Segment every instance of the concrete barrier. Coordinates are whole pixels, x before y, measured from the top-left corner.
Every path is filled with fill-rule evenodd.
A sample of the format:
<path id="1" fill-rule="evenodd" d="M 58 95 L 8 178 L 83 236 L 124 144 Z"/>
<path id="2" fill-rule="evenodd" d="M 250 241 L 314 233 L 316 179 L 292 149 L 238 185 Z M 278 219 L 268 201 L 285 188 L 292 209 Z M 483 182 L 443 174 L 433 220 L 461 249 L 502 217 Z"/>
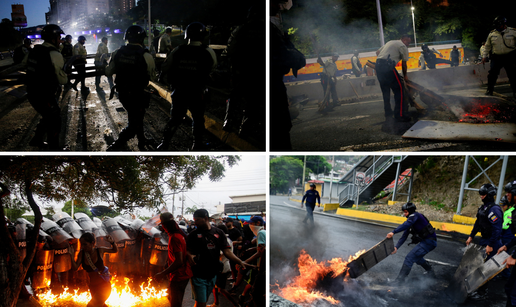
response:
<path id="1" fill-rule="evenodd" d="M 328 203 L 323 205 L 323 211 L 328 211 L 337 210 L 339 207 L 339 203 Z"/>
<path id="2" fill-rule="evenodd" d="M 474 218 L 458 215 L 454 215 L 453 217 L 453 221 L 454 223 L 470 225 L 474 225 L 476 218 Z"/>
<path id="3" fill-rule="evenodd" d="M 469 65 L 428 70 L 414 70 L 408 72 L 409 79 L 431 90 L 435 90 L 439 91 L 443 89 L 448 88 L 471 86 L 480 86 L 487 83 L 487 75 L 489 68 L 489 64 L 485 65 Z M 376 76 L 365 77 L 344 79 L 337 80 L 337 92 L 339 99 L 347 99 L 372 96 L 378 96 L 381 100 L 381 90 Z M 286 83 L 287 92 L 289 96 L 296 96 L 306 94 L 312 100 L 322 100 L 324 95 L 320 80 L 310 80 L 308 81 L 298 81 Z M 509 81 L 504 68 L 499 75 L 498 82 L 504 82 Z"/>

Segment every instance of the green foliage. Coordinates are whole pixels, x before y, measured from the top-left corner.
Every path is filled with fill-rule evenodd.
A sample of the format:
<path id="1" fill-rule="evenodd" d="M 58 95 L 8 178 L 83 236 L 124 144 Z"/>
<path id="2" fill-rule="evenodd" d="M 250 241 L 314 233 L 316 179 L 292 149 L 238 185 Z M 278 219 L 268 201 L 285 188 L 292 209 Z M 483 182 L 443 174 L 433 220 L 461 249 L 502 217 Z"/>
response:
<path id="1" fill-rule="evenodd" d="M 433 157 L 429 157 L 422 163 L 415 168 L 417 172 L 421 174 L 422 175 L 426 175 L 429 171 L 430 170 L 435 167 L 436 163 L 434 158 Z"/>
<path id="2" fill-rule="evenodd" d="M 87 204 L 81 200 L 74 200 L 73 204 L 74 206 L 74 213 L 82 212 L 89 216 L 91 219 L 93 216 L 90 211 Z M 67 213 L 71 216 L 72 216 L 71 209 L 72 205 L 72 201 L 67 201 L 61 210 Z"/>
<path id="3" fill-rule="evenodd" d="M 0 33 L 2 33 L 2 38 L 0 41 L 0 50 L 13 49 L 18 46 L 22 44 L 22 36 L 19 31 L 15 30 L 14 25 L 12 21 L 4 17 L 0 23 Z"/>
<path id="4" fill-rule="evenodd" d="M 197 206 L 195 205 L 191 206 L 193 207 L 186 207 L 184 211 L 184 214 L 192 214 L 197 210 L 198 210 Z"/>
<path id="5" fill-rule="evenodd" d="M 293 186 L 296 179 L 302 177 L 303 169 L 303 163 L 298 159 L 293 157 L 287 156 L 281 156 L 270 160 L 270 188 L 275 190 L 284 192 L 288 191 L 288 188 Z"/>
<path id="6" fill-rule="evenodd" d="M 331 164 L 329 164 L 324 156 L 306 156 L 306 169 L 305 176 L 308 176 L 309 173 L 319 174 L 323 173 L 327 174 L 331 171 L 332 167 Z M 304 163 L 305 156 L 289 156 L 296 159 L 297 159 L 301 161 L 301 163 Z"/>

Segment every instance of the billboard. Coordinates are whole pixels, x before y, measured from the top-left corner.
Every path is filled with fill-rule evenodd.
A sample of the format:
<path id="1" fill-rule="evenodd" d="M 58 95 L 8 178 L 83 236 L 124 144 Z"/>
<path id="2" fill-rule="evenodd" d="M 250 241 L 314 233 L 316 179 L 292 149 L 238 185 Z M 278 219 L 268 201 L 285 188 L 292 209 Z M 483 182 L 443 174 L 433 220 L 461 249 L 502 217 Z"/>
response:
<path id="1" fill-rule="evenodd" d="M 13 22 L 15 27 L 26 27 L 27 25 L 27 19 L 25 15 L 24 14 L 24 8 L 23 4 L 12 4 L 12 14 L 11 12 L 12 22 Z"/>

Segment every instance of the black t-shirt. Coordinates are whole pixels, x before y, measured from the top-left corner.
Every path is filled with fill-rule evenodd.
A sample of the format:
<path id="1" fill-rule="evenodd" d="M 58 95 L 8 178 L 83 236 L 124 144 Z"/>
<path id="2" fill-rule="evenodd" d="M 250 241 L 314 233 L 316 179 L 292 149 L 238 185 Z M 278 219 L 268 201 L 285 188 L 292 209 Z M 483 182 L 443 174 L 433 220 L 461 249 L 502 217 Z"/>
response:
<path id="1" fill-rule="evenodd" d="M 228 229 L 228 234 L 231 241 L 238 241 L 239 237 L 243 236 L 242 235 L 240 231 L 235 227 L 231 229 Z"/>
<path id="2" fill-rule="evenodd" d="M 210 230 L 203 230 L 198 228 L 189 234 L 186 240 L 188 252 L 195 256 L 196 265 L 192 266 L 193 276 L 205 279 L 210 279 L 217 275 L 221 269 L 221 263 L 219 260 L 221 250 L 228 248 L 230 248 L 224 232 L 220 229 L 212 226 Z"/>
<path id="3" fill-rule="evenodd" d="M 243 226 L 243 232 L 245 241 L 246 240 L 251 241 L 255 236 L 251 229 L 250 228 L 249 224 L 247 224 Z"/>

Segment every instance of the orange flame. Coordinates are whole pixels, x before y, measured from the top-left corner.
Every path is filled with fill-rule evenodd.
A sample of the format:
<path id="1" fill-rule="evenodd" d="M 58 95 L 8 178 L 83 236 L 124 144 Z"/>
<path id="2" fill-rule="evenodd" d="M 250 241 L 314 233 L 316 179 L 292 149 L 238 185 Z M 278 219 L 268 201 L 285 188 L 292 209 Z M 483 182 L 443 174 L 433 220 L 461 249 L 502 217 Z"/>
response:
<path id="1" fill-rule="evenodd" d="M 158 302 L 162 300 L 167 300 L 167 289 L 157 289 L 151 285 L 152 278 L 149 278 L 146 284 L 144 283 L 141 284 L 139 293 L 132 291 L 129 285 L 131 280 L 125 277 L 122 285 L 118 285 L 118 280 L 113 277 L 111 294 L 105 304 L 111 307 L 114 306 L 140 306 L 159 305 Z M 63 293 L 56 295 L 49 290 L 46 292 L 38 295 L 39 301 L 42 306 L 47 307 L 58 305 L 61 306 L 86 306 L 91 299 L 90 291 L 86 291 L 79 293 L 79 290 L 73 290 L 73 293 L 69 292 L 69 288 L 65 288 Z"/>
<path id="2" fill-rule="evenodd" d="M 333 304 L 340 303 L 336 299 L 321 292 L 314 290 L 319 280 L 323 280 L 327 276 L 334 278 L 343 275 L 347 275 L 347 267 L 348 263 L 358 258 L 361 254 L 365 253 L 365 250 L 359 251 L 353 256 L 349 256 L 348 260 L 346 261 L 341 258 L 335 258 L 319 263 L 303 250 L 302 250 L 298 259 L 298 266 L 300 275 L 295 277 L 282 289 L 277 283 L 278 290 L 273 292 L 282 297 L 295 303 L 302 304 L 310 304 L 319 299 L 325 300 Z"/>

